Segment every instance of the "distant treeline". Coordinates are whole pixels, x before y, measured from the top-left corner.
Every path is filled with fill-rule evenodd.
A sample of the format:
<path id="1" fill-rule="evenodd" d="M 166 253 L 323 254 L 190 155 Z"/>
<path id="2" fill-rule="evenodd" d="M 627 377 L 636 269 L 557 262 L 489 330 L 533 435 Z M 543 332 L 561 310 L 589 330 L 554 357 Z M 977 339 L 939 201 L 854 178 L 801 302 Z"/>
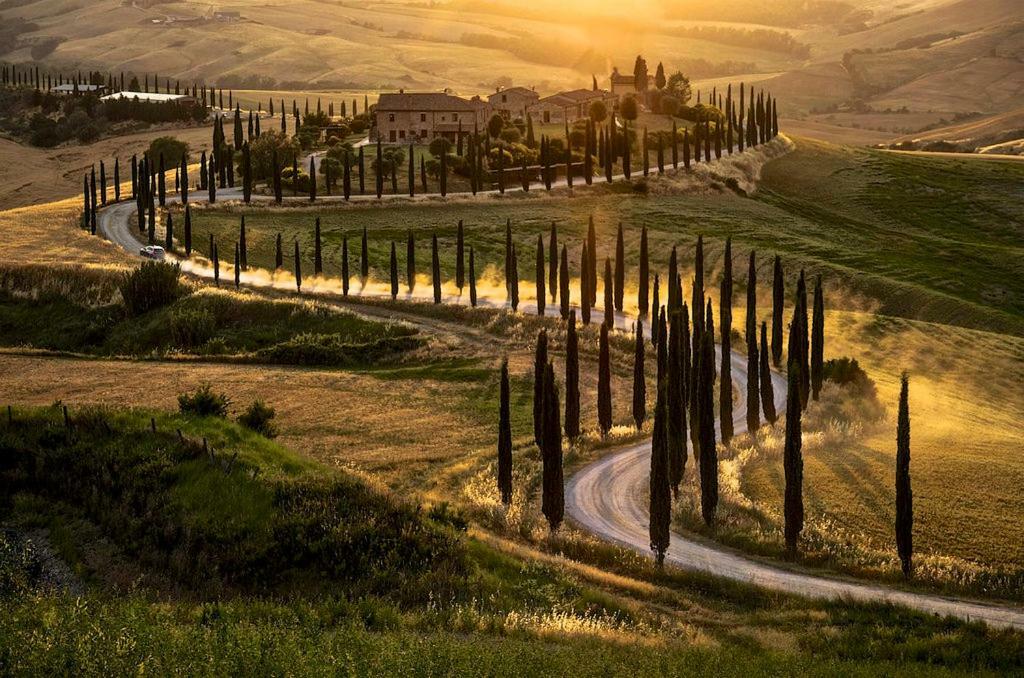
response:
<path id="1" fill-rule="evenodd" d="M 702 25 L 700 26 L 689 26 L 673 29 L 671 34 L 683 37 L 742 47 L 757 49 L 785 54 L 795 58 L 805 59 L 810 56 L 810 46 L 795 39 L 786 32 L 770 29 L 748 29 L 723 26 Z"/>

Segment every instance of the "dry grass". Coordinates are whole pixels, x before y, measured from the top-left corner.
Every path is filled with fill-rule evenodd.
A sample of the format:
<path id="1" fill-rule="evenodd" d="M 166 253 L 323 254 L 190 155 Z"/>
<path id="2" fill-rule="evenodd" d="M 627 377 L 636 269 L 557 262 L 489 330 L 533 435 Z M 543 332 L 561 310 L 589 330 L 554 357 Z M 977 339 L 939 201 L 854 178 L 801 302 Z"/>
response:
<path id="1" fill-rule="evenodd" d="M 5 210 L 0 210 L 0 230 L 4 235 L 4 260 L 23 264 L 34 263 L 46 264 L 105 265 L 123 264 L 128 260 L 125 252 L 119 247 L 103 239 L 92 236 L 78 225 L 82 209 L 81 198 L 70 198 L 62 201 L 36 206 Z"/>

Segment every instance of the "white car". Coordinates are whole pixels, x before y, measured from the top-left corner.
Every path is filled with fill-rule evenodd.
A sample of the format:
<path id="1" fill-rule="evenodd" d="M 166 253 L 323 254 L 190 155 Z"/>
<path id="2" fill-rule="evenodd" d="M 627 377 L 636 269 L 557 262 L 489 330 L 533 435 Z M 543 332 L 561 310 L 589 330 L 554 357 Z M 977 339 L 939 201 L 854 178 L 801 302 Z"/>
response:
<path id="1" fill-rule="evenodd" d="M 166 254 L 163 247 L 154 245 L 150 245 L 142 248 L 138 251 L 141 257 L 158 260 L 163 260 Z"/>

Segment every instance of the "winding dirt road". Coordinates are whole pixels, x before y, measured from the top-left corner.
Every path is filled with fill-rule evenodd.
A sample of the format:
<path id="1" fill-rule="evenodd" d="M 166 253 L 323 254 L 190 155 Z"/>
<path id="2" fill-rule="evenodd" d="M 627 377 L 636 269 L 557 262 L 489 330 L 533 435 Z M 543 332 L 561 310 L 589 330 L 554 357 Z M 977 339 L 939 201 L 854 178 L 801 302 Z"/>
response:
<path id="1" fill-rule="evenodd" d="M 887 586 L 799 571 L 749 558 L 738 552 L 718 545 L 701 543 L 673 531 L 666 559 L 670 565 L 779 591 L 814 598 L 891 603 L 938 615 L 984 622 L 994 627 L 1024 628 L 1024 609 L 956 598 L 898 590 Z M 651 449 L 650 440 L 610 453 L 574 474 L 567 482 L 565 502 L 569 518 L 597 536 L 644 554 L 649 554 L 647 490 Z M 98 222 L 101 233 L 134 255 L 142 245 L 134 223 L 135 205 L 129 201 L 108 206 L 100 212 Z M 731 369 L 737 396 L 735 430 L 737 434 L 745 431 L 746 356 L 732 352 Z M 772 374 L 777 411 L 784 412 L 786 384 L 782 375 Z M 240 275 L 243 284 L 280 288 L 286 286 L 251 272 Z M 634 318 L 616 313 L 616 326 L 629 328 Z M 219 193 L 222 199 L 239 199 L 241 193 L 237 189 Z M 505 299 L 480 299 L 481 305 L 505 306 Z M 190 271 L 196 275 L 212 277 L 212 273 L 200 267 Z M 466 298 L 446 296 L 445 303 L 466 303 Z M 532 304 L 520 304 L 523 313 L 537 312 Z M 420 290 L 416 298 L 428 298 L 428 290 Z M 178 196 L 168 195 L 168 201 L 178 201 Z M 254 200 L 266 201 L 267 197 L 253 196 Z M 593 311 L 599 318 L 602 311 L 598 308 Z M 194 198 L 206 197 L 197 193 Z"/>

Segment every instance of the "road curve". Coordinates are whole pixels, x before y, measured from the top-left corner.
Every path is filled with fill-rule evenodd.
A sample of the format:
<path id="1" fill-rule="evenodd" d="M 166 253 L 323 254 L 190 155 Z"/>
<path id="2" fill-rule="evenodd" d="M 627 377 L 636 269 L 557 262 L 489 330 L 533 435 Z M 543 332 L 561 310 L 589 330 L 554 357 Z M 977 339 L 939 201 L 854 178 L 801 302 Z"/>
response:
<path id="1" fill-rule="evenodd" d="M 950 597 L 899 590 L 883 585 L 800 572 L 748 558 L 736 551 L 712 544 L 699 543 L 672 531 L 665 562 L 682 569 L 701 572 L 778 591 L 819 599 L 844 599 L 862 602 L 890 603 L 941 616 L 951 616 L 971 621 L 982 621 L 993 627 L 1024 629 L 1024 609 Z M 646 502 L 651 446 L 648 440 L 610 453 L 572 475 L 566 485 L 565 503 L 569 518 L 597 536 L 650 556 L 648 528 L 649 520 Z M 99 213 L 98 225 L 103 236 L 135 255 L 142 244 L 133 222 L 136 207 L 130 201 L 109 205 Z M 737 434 L 745 432 L 746 356 L 733 351 L 730 362 L 736 398 L 734 430 Z M 781 375 L 772 373 L 777 412 L 785 409 L 786 381 Z M 266 278 L 241 273 L 242 283 L 267 287 Z M 633 318 L 616 312 L 616 326 L 626 330 L 631 326 Z M 481 298 L 480 304 L 499 307 L 507 305 L 505 300 Z M 466 298 L 445 295 L 445 303 L 466 303 Z M 534 304 L 522 303 L 519 310 L 536 313 Z M 196 269 L 193 274 L 213 276 L 208 270 Z M 422 289 L 415 297 L 426 299 L 431 294 Z M 168 201 L 176 202 L 180 196 L 168 194 Z M 237 188 L 228 199 L 239 199 Z M 592 312 L 599 318 L 602 311 L 598 308 Z M 549 316 L 558 311 L 549 305 Z"/>

